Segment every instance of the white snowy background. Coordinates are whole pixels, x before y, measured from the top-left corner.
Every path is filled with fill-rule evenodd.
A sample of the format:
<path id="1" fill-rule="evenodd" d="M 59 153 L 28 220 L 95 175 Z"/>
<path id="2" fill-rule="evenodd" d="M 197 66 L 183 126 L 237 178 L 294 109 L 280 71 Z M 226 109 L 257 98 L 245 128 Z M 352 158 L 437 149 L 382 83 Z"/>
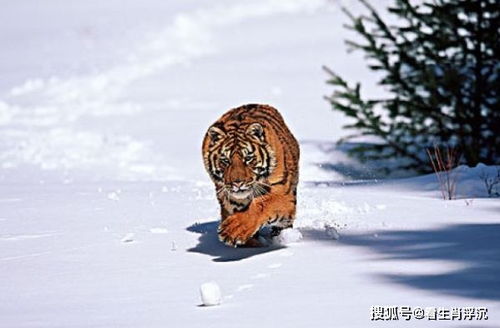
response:
<path id="1" fill-rule="evenodd" d="M 347 21 L 339 6 L 360 7 L 352 2 L 317 0 L 194 1 L 3 0 L 0 12 L 0 288 L 0 327 L 434 327 L 498 327 L 500 323 L 500 202 L 487 197 L 478 173 L 494 167 L 461 168 L 457 201 L 442 201 L 433 175 L 397 180 L 362 180 L 336 168 L 354 165 L 334 146 L 342 131 L 343 117 L 330 111 L 322 96 L 331 93 L 320 66 L 325 64 L 350 80 L 365 82 L 367 94 L 381 92 L 375 85 L 376 77 L 365 69 L 361 54 L 346 53 L 343 40 L 350 36 L 341 25 Z M 284 241 L 286 245 L 257 249 L 231 249 L 220 244 L 215 236 L 219 209 L 201 161 L 201 140 L 208 125 L 228 109 L 249 102 L 270 103 L 279 109 L 302 144 L 301 180 L 296 228 Z M 489 310 L 489 321 L 370 321 L 370 307 L 377 305 L 444 307 L 486 306 Z M 222 292 L 221 306 L 200 307 L 199 285 L 215 280 Z M 386 1 L 376 2 L 382 9 Z M 364 169 L 358 165 L 351 172 Z"/>

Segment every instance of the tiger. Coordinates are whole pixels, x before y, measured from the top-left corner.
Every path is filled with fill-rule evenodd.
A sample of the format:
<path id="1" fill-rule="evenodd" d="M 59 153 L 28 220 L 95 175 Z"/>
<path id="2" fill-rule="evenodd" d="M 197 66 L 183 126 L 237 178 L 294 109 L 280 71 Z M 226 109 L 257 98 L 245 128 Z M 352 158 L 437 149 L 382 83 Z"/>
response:
<path id="1" fill-rule="evenodd" d="M 221 219 L 217 230 L 219 240 L 229 246 L 236 247 L 259 247 L 264 245 L 259 239 L 259 230 L 265 226 L 270 228 L 271 236 L 278 236 L 284 228 L 292 228 L 295 219 L 297 199 L 297 188 L 299 177 L 299 161 L 300 151 L 298 142 L 288 128 L 278 110 L 267 104 L 247 104 L 229 110 L 208 128 L 202 143 L 202 153 L 204 166 L 215 186 L 216 197 L 219 203 Z"/>

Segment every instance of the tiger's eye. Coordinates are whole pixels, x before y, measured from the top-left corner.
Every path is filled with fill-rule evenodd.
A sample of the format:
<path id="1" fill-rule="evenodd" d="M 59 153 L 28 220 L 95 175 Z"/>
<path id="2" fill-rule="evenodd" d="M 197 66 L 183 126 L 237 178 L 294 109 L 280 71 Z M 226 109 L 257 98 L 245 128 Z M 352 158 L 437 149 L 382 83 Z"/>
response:
<path id="1" fill-rule="evenodd" d="M 254 154 L 249 153 L 249 155 L 248 153 L 245 157 L 245 162 L 249 163 L 250 162 L 255 158 Z"/>
<path id="2" fill-rule="evenodd" d="M 260 167 L 258 168 L 259 172 L 259 175 L 268 175 L 268 169 L 265 167 Z"/>

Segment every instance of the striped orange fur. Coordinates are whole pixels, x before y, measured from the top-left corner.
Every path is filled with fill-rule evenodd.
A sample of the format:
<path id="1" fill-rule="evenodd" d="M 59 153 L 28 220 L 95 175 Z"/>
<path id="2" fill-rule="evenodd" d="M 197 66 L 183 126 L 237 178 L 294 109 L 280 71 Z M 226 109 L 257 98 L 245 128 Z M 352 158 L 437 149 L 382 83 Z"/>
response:
<path id="1" fill-rule="evenodd" d="M 254 237 L 262 226 L 270 225 L 276 235 L 284 228 L 292 227 L 296 211 L 296 191 L 299 173 L 299 145 L 277 110 L 269 105 L 247 104 L 230 110 L 210 126 L 203 140 L 202 151 L 205 167 L 215 185 L 216 193 L 221 209 L 221 220 L 218 232 L 220 240 L 228 245 L 258 246 L 258 241 Z"/>

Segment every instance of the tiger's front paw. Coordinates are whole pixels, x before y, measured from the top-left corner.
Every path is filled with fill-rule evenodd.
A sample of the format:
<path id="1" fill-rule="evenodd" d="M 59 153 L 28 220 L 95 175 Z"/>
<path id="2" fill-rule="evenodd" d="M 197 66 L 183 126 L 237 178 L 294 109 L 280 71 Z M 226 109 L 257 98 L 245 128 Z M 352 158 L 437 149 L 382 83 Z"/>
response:
<path id="1" fill-rule="evenodd" d="M 252 220 L 245 218 L 238 214 L 227 217 L 219 226 L 218 232 L 219 240 L 227 245 L 235 247 L 246 244 L 253 235 L 258 231 L 260 227 L 257 223 Z"/>

